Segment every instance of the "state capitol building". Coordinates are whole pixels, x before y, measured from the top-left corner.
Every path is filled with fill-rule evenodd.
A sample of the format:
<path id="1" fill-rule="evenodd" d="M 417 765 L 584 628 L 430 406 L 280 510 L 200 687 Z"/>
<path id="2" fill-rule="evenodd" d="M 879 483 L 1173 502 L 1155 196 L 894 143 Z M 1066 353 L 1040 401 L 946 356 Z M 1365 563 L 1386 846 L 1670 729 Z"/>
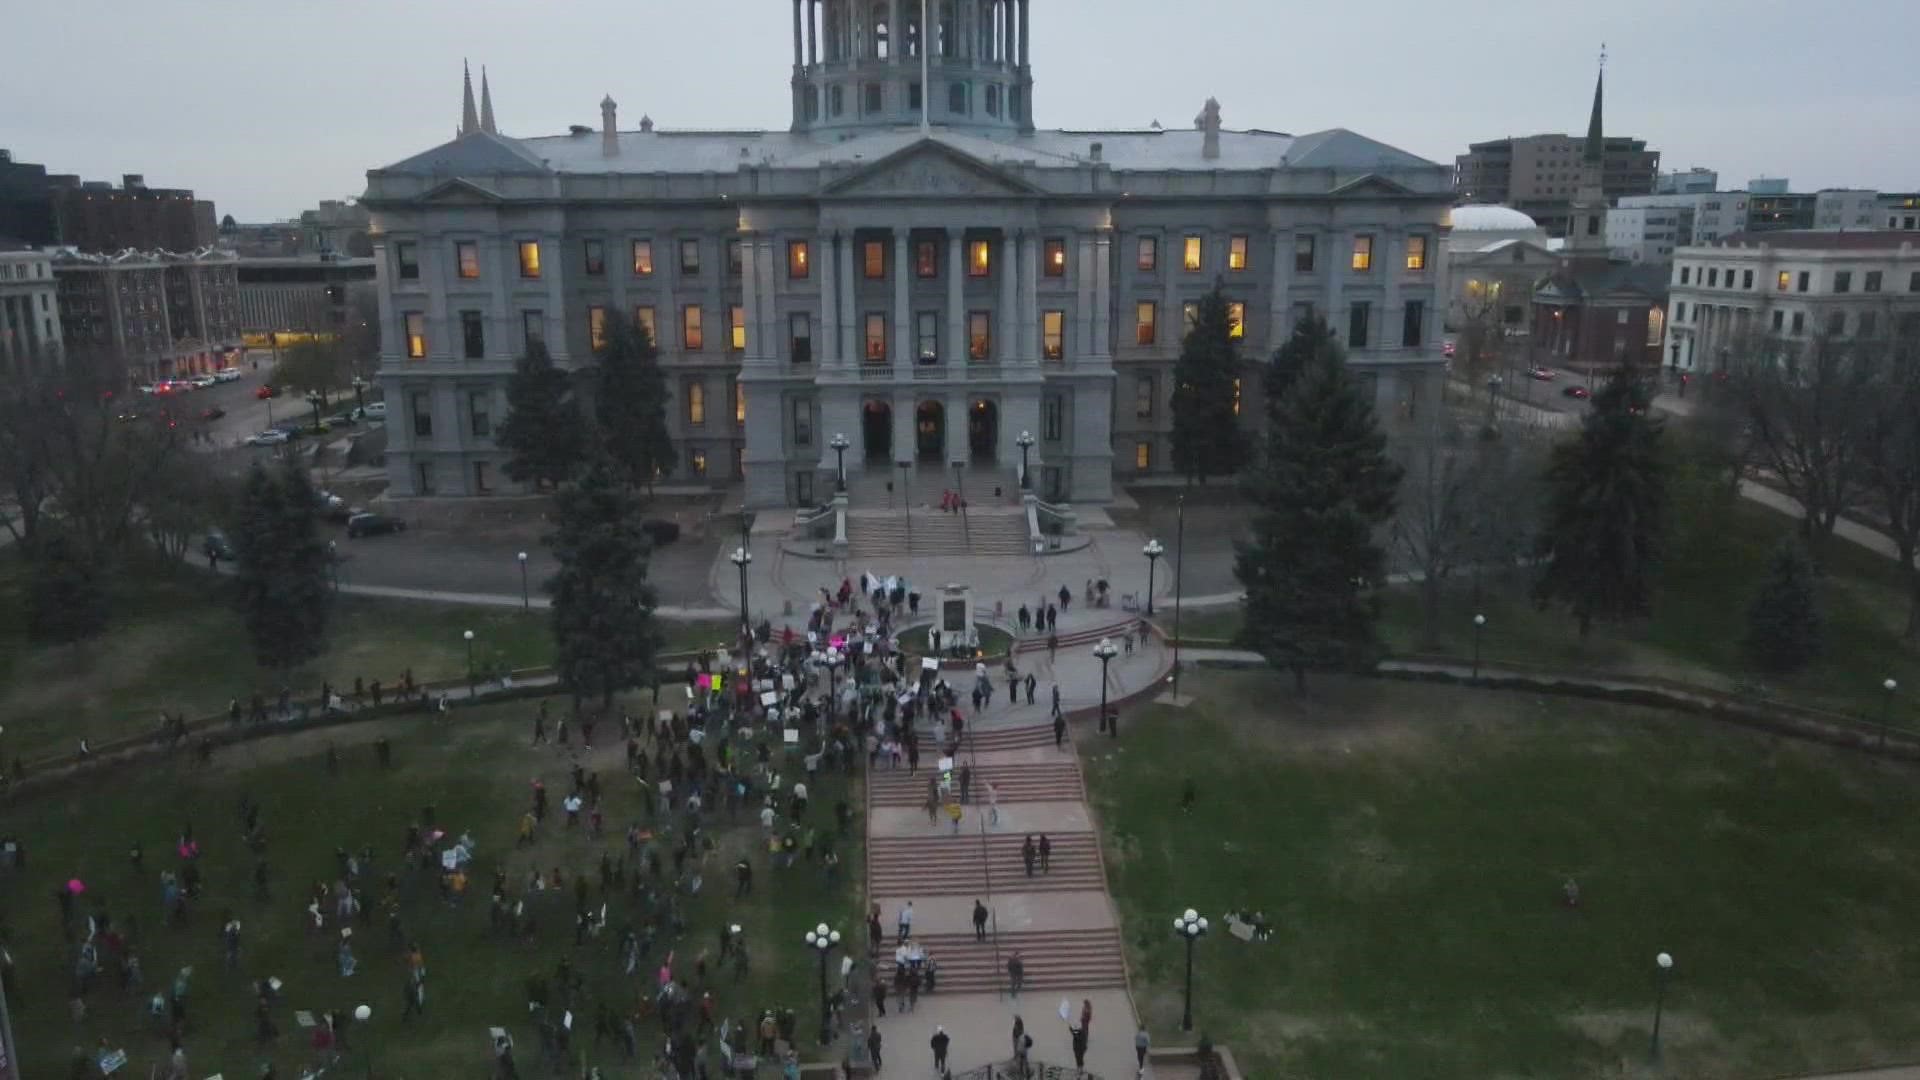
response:
<path id="1" fill-rule="evenodd" d="M 836 434 L 846 435 L 848 474 L 892 475 L 904 461 L 950 476 L 957 461 L 987 484 L 1016 482 L 1021 432 L 1031 432 L 1033 483 L 1044 499 L 1105 502 L 1119 479 L 1170 472 L 1172 376 L 1188 311 L 1217 282 L 1231 301 L 1246 367 L 1244 423 L 1261 422 L 1259 367 L 1307 310 L 1325 314 L 1368 383 L 1388 430 L 1439 409 L 1446 225 L 1453 196 L 1451 169 L 1339 128 L 1302 135 L 1225 129 L 1211 100 L 1189 128 L 1101 131 L 1036 128 L 1027 0 L 931 0 L 934 26 L 921 27 L 919 0 L 792 0 L 791 123 L 782 131 L 683 131 L 619 125 L 613 99 L 600 102 L 601 127 L 520 139 L 499 134 L 485 76 L 478 108 L 469 82 L 456 139 L 367 175 L 380 297 L 391 495 L 448 496 L 513 492 L 497 433 L 515 360 L 538 339 L 564 368 L 589 366 L 611 312 L 644 324 L 659 346 L 678 461 L 668 482 L 719 487 L 742 481 L 748 506 L 810 506 L 831 496 Z"/>

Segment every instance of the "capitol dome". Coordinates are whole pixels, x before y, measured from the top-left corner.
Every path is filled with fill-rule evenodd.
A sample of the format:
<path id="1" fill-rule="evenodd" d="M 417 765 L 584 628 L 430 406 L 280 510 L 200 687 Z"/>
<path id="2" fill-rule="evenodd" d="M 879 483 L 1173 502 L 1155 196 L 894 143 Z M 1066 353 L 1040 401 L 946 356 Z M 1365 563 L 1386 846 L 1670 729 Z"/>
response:
<path id="1" fill-rule="evenodd" d="M 1528 232 L 1539 228 L 1535 220 L 1525 213 L 1507 206 L 1492 204 L 1471 204 L 1455 207 L 1451 212 L 1451 223 L 1454 233 L 1471 232 Z"/>

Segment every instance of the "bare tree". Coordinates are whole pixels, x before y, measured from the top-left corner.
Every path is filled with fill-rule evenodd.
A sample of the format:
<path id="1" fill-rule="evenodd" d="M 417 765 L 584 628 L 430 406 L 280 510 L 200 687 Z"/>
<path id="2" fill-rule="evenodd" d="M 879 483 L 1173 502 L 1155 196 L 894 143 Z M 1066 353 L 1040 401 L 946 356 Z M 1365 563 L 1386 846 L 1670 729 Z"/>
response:
<path id="1" fill-rule="evenodd" d="M 1910 639 L 1920 637 L 1920 566 L 1916 566 L 1916 553 L 1920 551 L 1920 326 L 1898 336 L 1886 350 L 1891 362 L 1885 365 L 1869 435 L 1865 442 L 1862 484 L 1868 505 L 1896 548 L 1908 588 L 1909 606 L 1906 634 Z"/>
<path id="2" fill-rule="evenodd" d="M 1858 502 L 1879 380 L 1880 352 L 1869 345 L 1821 336 L 1803 345 L 1771 337 L 1754 337 L 1740 343 L 1734 385 L 1744 406 L 1755 464 L 1767 472 L 1804 509 L 1803 532 L 1816 556 L 1842 514 Z"/>

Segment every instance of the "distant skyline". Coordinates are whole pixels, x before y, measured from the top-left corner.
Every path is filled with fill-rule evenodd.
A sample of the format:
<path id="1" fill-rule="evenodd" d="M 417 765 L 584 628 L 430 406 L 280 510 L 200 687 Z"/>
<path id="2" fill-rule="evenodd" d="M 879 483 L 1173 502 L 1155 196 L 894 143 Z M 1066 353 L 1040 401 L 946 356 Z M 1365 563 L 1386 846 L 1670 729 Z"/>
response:
<path id="1" fill-rule="evenodd" d="M 1513 135 L 1584 131 L 1599 48 L 1607 43 L 1607 134 L 1645 138 L 1666 170 L 1711 167 L 1729 189 L 1761 175 L 1790 177 L 1796 191 L 1836 186 L 1920 191 L 1920 143 L 1911 136 L 1920 96 L 1908 53 L 1920 34 L 1920 4 L 1832 0 L 1817 11 L 1778 0 L 1627 0 L 1552 12 L 1499 0 L 1467 0 L 1441 8 L 1423 0 L 1378 0 L 1368 5 L 1278 5 L 1268 0 L 1035 0 L 1032 11 L 1035 120 L 1045 128 L 1188 127 L 1208 96 L 1220 99 L 1225 126 L 1303 132 L 1342 126 L 1447 165 L 1471 143 Z M 635 129 L 644 113 L 662 128 L 785 128 L 790 116 L 791 0 L 577 0 L 538 6 L 489 0 L 264 4 L 238 0 L 192 0 L 146 5 L 73 0 L 10 9 L 8 62 L 0 66 L 0 99 L 9 103 L 0 146 L 51 171 L 116 182 L 138 172 L 154 187 L 189 187 L 241 221 L 283 220 L 326 199 L 358 197 L 367 172 L 449 140 L 459 120 L 461 59 L 489 70 L 500 130 L 518 136 L 562 134 L 573 123 L 597 126 L 602 94 L 618 100 L 622 130 Z"/>

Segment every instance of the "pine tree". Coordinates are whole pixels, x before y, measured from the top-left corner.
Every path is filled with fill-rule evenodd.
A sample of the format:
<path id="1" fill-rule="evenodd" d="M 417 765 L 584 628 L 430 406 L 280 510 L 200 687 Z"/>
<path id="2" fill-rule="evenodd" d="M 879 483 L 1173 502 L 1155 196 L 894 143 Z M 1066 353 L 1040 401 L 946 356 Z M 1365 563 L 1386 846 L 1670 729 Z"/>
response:
<path id="1" fill-rule="evenodd" d="M 606 709 L 617 691 L 642 686 L 651 678 L 660 638 L 652 616 L 656 597 L 647 580 L 650 545 L 641 525 L 639 502 L 620 475 L 620 468 L 604 455 L 595 455 L 578 482 L 562 489 L 557 501 L 557 531 L 546 539 L 561 567 L 543 586 L 552 598 L 551 619 L 557 647 L 556 670 L 577 701 L 596 694 Z"/>
<path id="2" fill-rule="evenodd" d="M 1377 652 L 1373 590 L 1384 576 L 1385 554 L 1375 532 L 1393 516 L 1401 469 L 1389 459 L 1369 401 L 1346 369 L 1341 348 L 1329 339 L 1301 356 L 1294 376 L 1275 404 L 1262 459 L 1244 484 L 1255 510 L 1250 539 L 1238 545 L 1235 574 L 1248 593 L 1242 643 L 1262 653 L 1273 665 L 1292 671 L 1303 690 L 1308 670 L 1358 668 L 1372 662 Z"/>
<path id="3" fill-rule="evenodd" d="M 1578 437 L 1554 447 L 1547 472 L 1548 495 L 1544 526 L 1535 551 L 1544 560 L 1534 594 L 1539 603 L 1563 603 L 1576 618 L 1583 638 L 1596 620 L 1618 621 L 1650 613 L 1652 577 L 1658 561 L 1666 507 L 1666 468 L 1662 456 L 1662 424 L 1647 415 L 1648 395 L 1631 375 L 1612 378 L 1595 397 Z"/>
<path id="4" fill-rule="evenodd" d="M 508 412 L 496 432 L 496 442 L 512 454 L 503 471 L 515 481 L 556 487 L 574 474 L 585 456 L 586 439 L 578 403 L 573 394 L 571 375 L 555 366 L 543 343 L 535 340 L 518 362 L 507 388 Z"/>
<path id="5" fill-rule="evenodd" d="M 1208 477 L 1236 473 L 1247 457 L 1248 441 L 1236 415 L 1239 356 L 1227 299 L 1218 287 L 1199 300 L 1194 323 L 1185 336 L 1174 372 L 1175 383 L 1172 395 L 1172 451 L 1175 470 L 1204 484 Z"/>
<path id="6" fill-rule="evenodd" d="M 246 480 L 238 523 L 230 534 L 235 548 L 239 604 L 258 665 L 284 672 L 321 654 L 324 649 L 331 596 L 328 586 L 329 553 L 317 530 L 317 497 L 304 472 L 290 460 L 273 473 L 257 462 Z"/>
<path id="7" fill-rule="evenodd" d="M 605 349 L 601 349 L 595 407 L 601 440 L 606 452 L 629 485 L 651 487 L 656 476 L 673 469 L 674 453 L 667 422 L 667 391 L 665 377 L 658 363 L 657 348 L 645 328 L 610 313 L 605 330 Z"/>
<path id="8" fill-rule="evenodd" d="M 1820 652 L 1821 620 L 1816 607 L 1813 566 L 1801 544 L 1791 540 L 1783 542 L 1775 553 L 1768 575 L 1755 596 L 1748 613 L 1747 652 L 1758 668 L 1771 673 L 1787 673 L 1802 667 Z"/>
<path id="9" fill-rule="evenodd" d="M 1300 371 L 1312 360 L 1339 348 L 1331 328 L 1324 318 L 1316 313 L 1309 313 L 1296 322 L 1287 341 L 1276 350 L 1267 365 L 1264 382 L 1268 416 L 1272 416 Z"/>

